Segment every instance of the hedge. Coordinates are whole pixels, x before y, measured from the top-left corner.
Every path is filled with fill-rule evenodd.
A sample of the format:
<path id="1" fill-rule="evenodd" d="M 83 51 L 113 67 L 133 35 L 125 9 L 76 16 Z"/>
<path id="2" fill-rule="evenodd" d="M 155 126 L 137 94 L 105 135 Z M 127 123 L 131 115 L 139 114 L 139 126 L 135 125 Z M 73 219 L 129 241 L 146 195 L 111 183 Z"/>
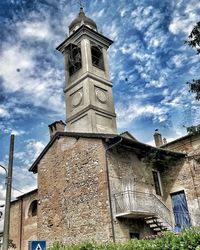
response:
<path id="1" fill-rule="evenodd" d="M 90 242 L 84 242 L 79 244 L 67 245 L 61 242 L 54 242 L 54 244 L 47 249 L 50 250 L 200 250 L 200 228 L 192 228 L 190 229 L 186 229 L 181 232 L 182 233 L 176 234 L 172 232 L 168 232 L 164 233 L 161 237 L 157 237 L 153 240 L 135 240 L 127 241 L 122 243 L 118 243 L 98 244 L 94 241 Z"/>

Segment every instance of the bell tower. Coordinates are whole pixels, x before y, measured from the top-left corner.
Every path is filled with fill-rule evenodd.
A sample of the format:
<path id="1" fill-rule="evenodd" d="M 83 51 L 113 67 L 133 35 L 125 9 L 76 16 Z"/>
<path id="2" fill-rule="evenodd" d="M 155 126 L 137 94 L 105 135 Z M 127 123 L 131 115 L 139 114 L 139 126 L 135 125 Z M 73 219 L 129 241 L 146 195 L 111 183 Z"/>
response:
<path id="1" fill-rule="evenodd" d="M 72 22 L 69 26 L 69 37 L 64 40 L 57 48 L 64 56 L 65 60 L 65 85 L 64 89 L 66 105 L 66 118 L 67 132 L 101 133 L 117 134 L 116 123 L 116 117 L 112 94 L 112 84 L 110 80 L 107 55 L 108 47 L 114 42 L 109 39 L 98 32 L 96 23 L 85 15 L 82 7 L 81 6 L 79 14 Z"/>

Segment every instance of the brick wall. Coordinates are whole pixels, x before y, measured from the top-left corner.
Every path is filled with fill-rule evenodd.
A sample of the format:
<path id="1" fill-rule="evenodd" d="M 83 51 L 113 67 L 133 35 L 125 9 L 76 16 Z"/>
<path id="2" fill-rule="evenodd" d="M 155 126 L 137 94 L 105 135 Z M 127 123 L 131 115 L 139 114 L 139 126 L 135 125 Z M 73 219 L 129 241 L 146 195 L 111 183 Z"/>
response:
<path id="1" fill-rule="evenodd" d="M 33 192 L 28 194 L 24 196 L 22 196 L 17 200 L 11 203 L 11 207 L 10 226 L 10 239 L 13 240 L 13 243 L 16 244 L 17 250 L 27 250 L 28 248 L 28 241 L 33 240 L 37 240 L 37 215 L 33 217 L 30 211 L 30 207 L 31 203 L 35 200 L 37 200 L 37 192 L 35 191 Z"/>

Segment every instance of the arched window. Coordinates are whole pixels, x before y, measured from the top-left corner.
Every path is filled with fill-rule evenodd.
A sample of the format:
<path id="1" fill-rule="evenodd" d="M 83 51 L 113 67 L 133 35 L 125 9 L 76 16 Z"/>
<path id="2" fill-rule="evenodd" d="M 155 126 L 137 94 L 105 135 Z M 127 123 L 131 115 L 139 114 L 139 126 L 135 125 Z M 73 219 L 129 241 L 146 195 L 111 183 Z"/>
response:
<path id="1" fill-rule="evenodd" d="M 70 77 L 72 75 L 79 70 L 82 66 L 81 54 L 81 50 L 77 45 L 73 44 L 69 44 L 66 49 L 68 56 L 68 67 Z"/>
<path id="2" fill-rule="evenodd" d="M 95 66 L 103 70 L 104 70 L 104 66 L 103 57 L 102 48 L 98 47 L 100 46 L 95 45 L 91 46 L 91 48 L 92 62 L 93 66 Z"/>
<path id="3" fill-rule="evenodd" d="M 32 203 L 30 205 L 28 213 L 29 217 L 32 217 L 37 215 L 37 207 L 38 203 L 37 200 L 36 200 L 32 201 Z"/>

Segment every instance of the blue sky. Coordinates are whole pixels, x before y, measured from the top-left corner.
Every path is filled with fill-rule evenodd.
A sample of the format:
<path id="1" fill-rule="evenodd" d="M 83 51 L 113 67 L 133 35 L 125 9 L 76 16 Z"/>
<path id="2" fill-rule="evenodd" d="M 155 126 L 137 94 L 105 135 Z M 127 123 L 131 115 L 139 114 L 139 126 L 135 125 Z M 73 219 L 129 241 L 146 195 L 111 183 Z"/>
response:
<path id="1" fill-rule="evenodd" d="M 163 135 L 168 141 L 180 137 L 186 133 L 184 126 L 196 125 L 200 123 L 200 104 L 188 90 L 186 82 L 199 77 L 199 56 L 196 55 L 196 51 L 184 44 L 193 26 L 199 21 L 200 11 L 199 0 L 112 0 L 83 1 L 86 15 L 96 21 L 99 31 L 115 41 L 109 50 L 110 73 L 113 84 L 113 94 L 116 108 L 118 132 L 129 131 L 140 141 L 152 144 L 154 129 L 159 128 Z M 65 120 L 65 110 L 63 90 L 64 82 L 64 63 L 63 56 L 55 49 L 64 39 L 68 33 L 68 26 L 79 12 L 78 0 L 0 0 L 0 7 L 0 99 L 0 164 L 7 166 L 9 145 L 9 137 L 11 133 L 15 133 L 15 155 L 13 179 L 13 197 L 22 194 L 15 189 L 25 192 L 36 187 L 36 176 L 28 172 L 28 168 L 44 147 L 49 140 L 48 125 L 56 120 Z M 0 169 L 0 200 L 2 203 L 5 196 L 3 170 Z"/>

